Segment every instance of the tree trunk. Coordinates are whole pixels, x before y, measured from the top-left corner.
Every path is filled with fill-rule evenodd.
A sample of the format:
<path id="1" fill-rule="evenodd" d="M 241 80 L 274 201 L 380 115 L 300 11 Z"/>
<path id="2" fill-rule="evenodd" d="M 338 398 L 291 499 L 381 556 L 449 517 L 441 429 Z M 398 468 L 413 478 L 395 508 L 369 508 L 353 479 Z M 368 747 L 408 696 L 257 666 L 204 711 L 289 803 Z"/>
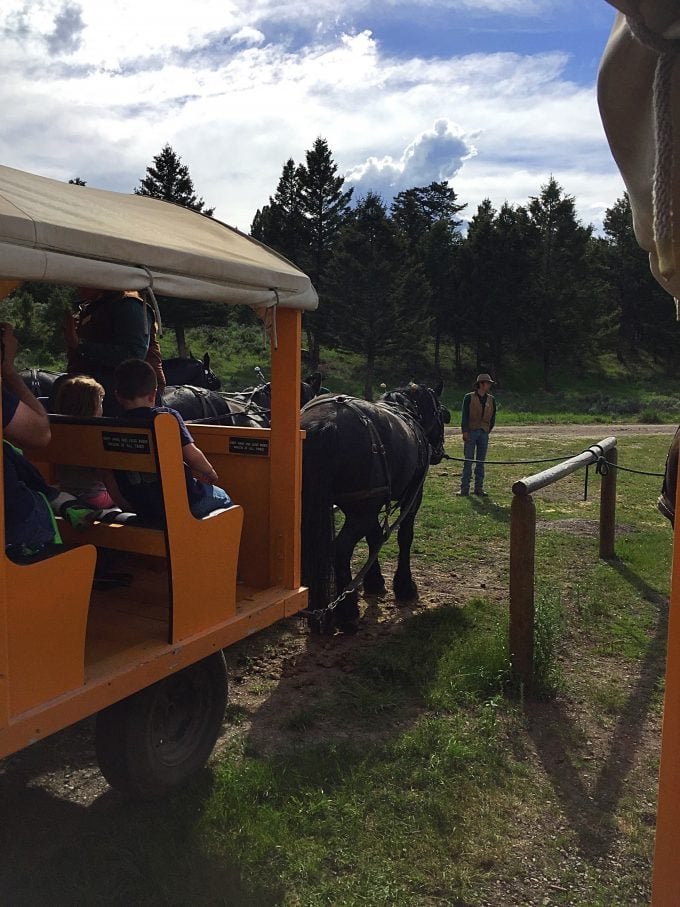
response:
<path id="1" fill-rule="evenodd" d="M 310 372 L 317 371 L 319 367 L 320 355 L 320 345 L 317 338 L 312 329 L 308 326 L 305 326 L 305 331 L 307 338 L 307 343 L 309 355 L 308 366 Z"/>
<path id="2" fill-rule="evenodd" d="M 441 329 L 438 323 L 435 330 L 435 334 L 434 355 L 434 365 L 435 371 L 438 375 L 440 372 L 440 358 L 441 336 Z"/>
<path id="3" fill-rule="evenodd" d="M 190 356 L 187 348 L 185 330 L 183 325 L 176 325 L 174 329 L 175 331 L 178 354 L 179 357 L 186 358 Z"/>
<path id="4" fill-rule="evenodd" d="M 456 375 L 459 376 L 461 373 L 462 364 L 461 359 L 461 341 L 456 338 L 454 346 L 454 370 Z"/>

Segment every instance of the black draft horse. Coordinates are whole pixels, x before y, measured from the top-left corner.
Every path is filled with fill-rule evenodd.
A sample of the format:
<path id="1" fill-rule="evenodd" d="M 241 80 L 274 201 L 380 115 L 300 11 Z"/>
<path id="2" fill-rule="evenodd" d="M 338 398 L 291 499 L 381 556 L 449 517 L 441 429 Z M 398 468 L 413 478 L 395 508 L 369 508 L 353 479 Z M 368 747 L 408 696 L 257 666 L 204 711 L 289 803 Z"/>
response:
<path id="1" fill-rule="evenodd" d="M 164 359 L 162 363 L 167 385 L 178 386 L 187 385 L 206 388 L 212 391 L 218 391 L 221 386 L 221 382 L 210 367 L 210 355 L 206 352 L 202 360 L 192 356 L 186 357 L 176 357 Z"/>
<path id="2" fill-rule="evenodd" d="M 224 394 L 201 387 L 189 385 L 168 385 L 162 395 L 162 404 L 177 410 L 187 422 L 252 427 L 267 427 L 268 423 L 257 411 L 247 409 L 244 405 Z"/>
<path id="3" fill-rule="evenodd" d="M 164 390 L 161 401 L 163 405 L 176 409 L 186 421 L 252 427 L 265 427 L 270 423 L 252 407 L 248 410 L 244 405 L 202 385 L 170 384 Z M 54 402 L 60 383 L 68 377 L 66 373 L 54 373 L 35 368 L 23 370 L 20 374 L 24 382 L 36 397 L 42 398 L 48 411 L 54 411 Z M 203 368 L 205 363 L 200 360 L 194 360 Z M 183 362 L 192 360 L 175 360 Z"/>
<path id="4" fill-rule="evenodd" d="M 271 427 L 271 382 L 267 382 L 260 385 L 246 388 L 241 391 L 224 393 L 225 398 L 244 407 L 244 411 L 249 414 L 253 414 L 265 427 Z M 302 407 L 317 396 L 320 391 L 322 379 L 321 373 L 315 372 L 307 377 L 300 385 L 300 406 Z"/>
<path id="5" fill-rule="evenodd" d="M 413 538 L 415 517 L 422 501 L 423 484 L 430 464 L 438 464 L 444 456 L 444 424 L 451 416 L 440 402 L 442 382 L 433 390 L 423 385 L 412 384 L 386 393 L 374 403 L 353 397 L 324 395 L 313 400 L 302 409 L 301 426 L 307 433 L 303 448 L 302 517 L 302 582 L 309 587 L 310 628 L 332 634 L 335 628 L 349 634 L 357 631 L 359 615 L 357 590 L 346 595 L 331 612 L 327 610 L 332 593 L 340 594 L 351 582 L 351 560 L 355 545 L 365 537 L 371 558 L 378 553 L 384 537 L 379 517 L 383 508 L 399 507 L 398 564 L 392 585 L 397 600 L 412 600 L 418 593 L 410 568 L 410 551 Z M 385 584 L 377 556 L 363 578 L 364 593 L 384 594 Z M 333 509 L 335 503 L 345 516 L 342 528 L 335 539 Z"/>

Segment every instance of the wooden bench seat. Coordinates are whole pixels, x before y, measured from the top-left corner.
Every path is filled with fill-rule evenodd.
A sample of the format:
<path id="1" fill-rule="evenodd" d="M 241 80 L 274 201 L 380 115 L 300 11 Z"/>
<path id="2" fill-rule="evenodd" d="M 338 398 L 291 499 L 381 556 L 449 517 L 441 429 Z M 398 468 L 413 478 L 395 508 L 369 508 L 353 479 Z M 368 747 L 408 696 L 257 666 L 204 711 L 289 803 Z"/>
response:
<path id="1" fill-rule="evenodd" d="M 166 533 L 162 527 L 156 528 L 119 523 L 96 522 L 86 529 L 82 530 L 75 529 L 65 520 L 57 517 L 57 523 L 64 542 L 71 544 L 82 544 L 87 543 L 102 547 L 112 548 L 117 550 L 157 557 L 167 557 Z"/>
<path id="2" fill-rule="evenodd" d="M 161 485 L 166 524 L 158 527 L 97 522 L 84 530 L 75 530 L 62 519 L 60 524 L 64 541 L 73 544 L 85 543 L 166 559 L 170 594 L 170 641 L 175 642 L 208 628 L 235 613 L 236 570 L 244 512 L 239 505 L 214 513 L 203 519 L 195 518 L 189 508 L 178 423 L 170 413 L 158 413 L 151 424 L 121 419 L 78 419 L 62 416 L 51 416 L 52 438 L 49 446 L 31 452 L 31 459 L 48 475 L 56 465 L 91 467 L 104 470 L 127 470 L 157 474 Z"/>

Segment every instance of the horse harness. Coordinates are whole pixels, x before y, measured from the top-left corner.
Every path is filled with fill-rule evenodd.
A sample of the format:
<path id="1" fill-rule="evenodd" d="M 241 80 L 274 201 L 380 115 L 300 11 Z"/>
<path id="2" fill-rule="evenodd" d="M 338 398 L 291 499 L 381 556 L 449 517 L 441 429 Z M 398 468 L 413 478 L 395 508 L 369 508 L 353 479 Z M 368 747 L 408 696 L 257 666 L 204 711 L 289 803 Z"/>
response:
<path id="1" fill-rule="evenodd" d="M 39 370 L 35 366 L 30 369 L 30 388 L 31 392 L 36 398 L 41 396 L 42 389 L 40 383 Z"/>
<path id="2" fill-rule="evenodd" d="M 340 504 L 378 497 L 382 498 L 389 512 L 392 499 L 392 478 L 384 445 L 377 429 L 371 419 L 368 418 L 357 404 L 357 398 L 346 395 L 338 395 L 331 397 L 326 396 L 314 398 L 305 405 L 305 412 L 315 406 L 328 403 L 337 403 L 352 411 L 367 430 L 370 440 L 372 454 L 379 458 L 385 484 L 356 492 L 350 492 L 336 496 L 336 503 Z M 377 401 L 372 405 L 386 410 L 404 419 L 414 431 L 421 452 L 424 444 L 427 448 L 422 480 L 418 488 L 422 487 L 429 463 L 429 453 L 430 445 L 425 436 L 423 427 L 406 405 L 400 401 Z M 401 506 L 402 501 L 398 499 L 393 504 Z M 399 408 L 395 413 L 395 406 Z"/>
<path id="3" fill-rule="evenodd" d="M 191 385 L 181 385 L 181 387 L 192 393 L 195 399 L 200 405 L 202 416 L 194 419 L 188 419 L 188 423 L 192 423 L 208 422 L 215 419 L 220 419 L 222 424 L 229 424 L 229 420 L 234 427 L 240 425 L 239 418 L 245 414 L 241 412 L 235 412 L 219 413 L 216 408 L 209 395 L 210 391 L 208 389 Z"/>

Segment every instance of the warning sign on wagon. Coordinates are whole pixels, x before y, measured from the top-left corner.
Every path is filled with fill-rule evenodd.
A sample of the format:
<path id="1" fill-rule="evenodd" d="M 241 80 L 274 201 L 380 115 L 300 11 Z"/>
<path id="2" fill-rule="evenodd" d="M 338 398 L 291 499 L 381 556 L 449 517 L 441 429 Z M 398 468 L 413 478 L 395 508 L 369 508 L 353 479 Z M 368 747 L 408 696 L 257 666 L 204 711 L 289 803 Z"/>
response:
<path id="1" fill-rule="evenodd" d="M 148 454 L 150 450 L 149 438 L 148 434 L 136 433 L 117 433 L 103 431 L 102 436 L 103 447 L 105 451 L 135 454 Z"/>
<path id="2" fill-rule="evenodd" d="M 269 456 L 269 440 L 264 438 L 229 437 L 229 452 L 235 454 L 240 454 L 260 456 Z"/>

